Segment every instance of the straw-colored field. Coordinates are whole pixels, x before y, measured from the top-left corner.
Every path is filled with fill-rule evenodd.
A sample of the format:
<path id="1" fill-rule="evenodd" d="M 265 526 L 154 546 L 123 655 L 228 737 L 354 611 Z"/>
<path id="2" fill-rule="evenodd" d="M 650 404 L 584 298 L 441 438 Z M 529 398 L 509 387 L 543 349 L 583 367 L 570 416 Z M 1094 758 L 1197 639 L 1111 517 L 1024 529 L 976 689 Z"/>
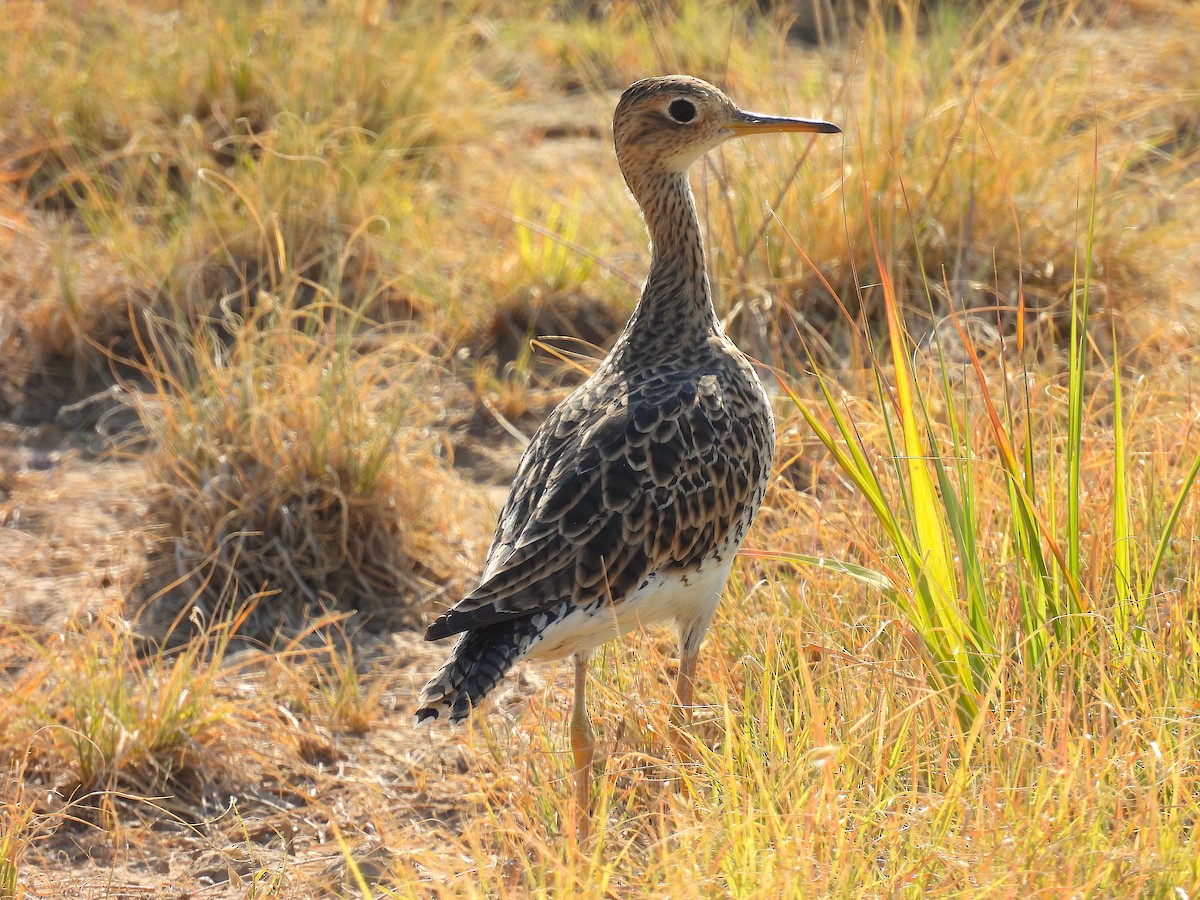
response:
<path id="1" fill-rule="evenodd" d="M 1183 0 L 1024 3 L 708 2 L 183 3 L 13 0 L 0 20 L 0 897 L 521 896 L 1194 897 L 1200 894 L 1200 297 L 1200 7 Z M 522 442 L 612 341 L 632 307 L 647 260 L 646 237 L 611 156 L 609 121 L 619 91 L 637 78 L 675 70 L 714 80 L 747 109 L 833 119 L 845 137 L 763 136 L 728 145 L 693 170 L 716 298 L 729 331 L 778 389 L 779 453 L 771 488 L 702 653 L 695 732 L 672 735 L 673 634 L 641 633 L 596 655 L 589 698 L 602 749 L 591 841 L 572 837 L 568 665 L 519 666 L 468 729 L 412 730 L 415 694 L 448 649 L 421 641 L 420 625 L 474 584 Z"/>

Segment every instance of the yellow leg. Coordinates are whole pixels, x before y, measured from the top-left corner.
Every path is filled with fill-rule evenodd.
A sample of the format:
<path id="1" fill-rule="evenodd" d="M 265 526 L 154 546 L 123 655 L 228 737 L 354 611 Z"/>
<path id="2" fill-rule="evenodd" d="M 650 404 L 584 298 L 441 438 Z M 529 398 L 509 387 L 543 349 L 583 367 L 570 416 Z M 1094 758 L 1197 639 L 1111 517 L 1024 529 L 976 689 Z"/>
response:
<path id="1" fill-rule="evenodd" d="M 595 736 L 590 724 L 585 701 L 587 670 L 590 653 L 579 653 L 574 656 L 575 666 L 575 692 L 570 727 L 571 743 L 574 761 L 575 791 L 575 829 L 578 842 L 586 841 L 590 831 L 590 790 L 595 748 Z"/>
<path id="2" fill-rule="evenodd" d="M 689 654 L 684 652 L 681 657 L 676 686 L 676 695 L 679 719 L 679 723 L 684 726 L 690 728 L 693 720 L 693 707 L 692 703 L 695 671 L 699 652 Z"/>
<path id="3" fill-rule="evenodd" d="M 694 710 L 692 705 L 694 676 L 698 653 L 682 654 L 676 684 L 676 704 L 671 712 L 671 727 L 668 739 L 678 761 L 684 769 L 696 759 L 692 738 L 688 733 L 692 731 Z M 684 789 L 686 777 L 676 783 L 676 788 L 680 790 Z"/>

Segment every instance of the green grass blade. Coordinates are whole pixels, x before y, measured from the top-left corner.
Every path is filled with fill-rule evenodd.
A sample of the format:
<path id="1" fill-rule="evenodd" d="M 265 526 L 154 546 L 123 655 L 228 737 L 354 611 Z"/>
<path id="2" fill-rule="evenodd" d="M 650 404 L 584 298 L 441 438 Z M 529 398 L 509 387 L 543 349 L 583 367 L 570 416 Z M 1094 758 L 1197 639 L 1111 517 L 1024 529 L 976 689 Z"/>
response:
<path id="1" fill-rule="evenodd" d="M 857 564 L 835 559 L 785 551 L 771 550 L 741 549 L 738 554 L 744 557 L 793 563 L 799 565 L 816 567 L 837 574 L 850 576 L 874 589 L 893 595 L 897 589 L 892 580 L 885 575 L 872 569 Z"/>
<path id="2" fill-rule="evenodd" d="M 1169 547 L 1171 539 L 1174 534 L 1183 507 L 1200 473 L 1200 454 L 1198 454 L 1182 484 L 1162 532 L 1155 555 L 1146 579 L 1147 592 L 1151 591 Z"/>

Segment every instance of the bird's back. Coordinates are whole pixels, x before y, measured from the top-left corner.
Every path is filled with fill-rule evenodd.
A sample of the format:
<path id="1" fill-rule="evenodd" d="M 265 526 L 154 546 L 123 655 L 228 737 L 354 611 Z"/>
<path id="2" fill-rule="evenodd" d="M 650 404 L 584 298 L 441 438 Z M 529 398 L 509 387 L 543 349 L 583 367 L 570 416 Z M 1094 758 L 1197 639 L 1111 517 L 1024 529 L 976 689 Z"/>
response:
<path id="1" fill-rule="evenodd" d="M 696 568 L 733 533 L 738 543 L 762 498 L 773 455 L 774 425 L 765 392 L 748 361 L 722 334 L 716 333 L 688 353 L 649 357 L 615 348 L 594 376 L 555 409 L 526 449 L 493 541 L 481 585 L 430 627 L 434 634 L 449 634 L 545 609 L 563 600 L 582 607 L 600 601 L 618 603 L 652 573 Z"/>
<path id="2" fill-rule="evenodd" d="M 649 354 L 623 337 L 594 375 L 563 401 L 540 427 L 523 455 L 508 501 L 501 514 L 481 584 L 429 627 L 429 639 L 463 633 L 454 657 L 486 651 L 497 659 L 482 668 L 491 684 L 556 628 L 569 631 L 571 615 L 596 616 L 656 584 L 672 585 L 693 573 L 719 570 L 723 578 L 762 501 L 773 455 L 774 425 L 765 393 L 750 363 L 718 329 L 688 348 L 663 342 L 663 353 Z M 715 595 L 696 591 L 695 603 L 713 605 Z M 587 649 L 566 644 L 556 656 Z"/>

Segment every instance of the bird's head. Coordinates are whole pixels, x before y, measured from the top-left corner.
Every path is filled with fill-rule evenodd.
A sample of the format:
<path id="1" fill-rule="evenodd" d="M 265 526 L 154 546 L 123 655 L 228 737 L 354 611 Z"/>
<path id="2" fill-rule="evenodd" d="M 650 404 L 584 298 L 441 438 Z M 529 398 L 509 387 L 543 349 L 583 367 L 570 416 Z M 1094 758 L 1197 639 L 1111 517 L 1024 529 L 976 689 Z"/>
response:
<path id="1" fill-rule="evenodd" d="M 630 86 L 621 97 L 614 114 L 614 140 L 618 160 L 627 179 L 633 171 L 647 174 L 668 172 L 683 173 L 700 156 L 731 138 L 750 134 L 776 132 L 840 133 L 840 127 L 824 121 L 762 115 L 741 110 L 720 90 L 707 82 L 688 76 L 673 75 L 643 79 Z"/>

